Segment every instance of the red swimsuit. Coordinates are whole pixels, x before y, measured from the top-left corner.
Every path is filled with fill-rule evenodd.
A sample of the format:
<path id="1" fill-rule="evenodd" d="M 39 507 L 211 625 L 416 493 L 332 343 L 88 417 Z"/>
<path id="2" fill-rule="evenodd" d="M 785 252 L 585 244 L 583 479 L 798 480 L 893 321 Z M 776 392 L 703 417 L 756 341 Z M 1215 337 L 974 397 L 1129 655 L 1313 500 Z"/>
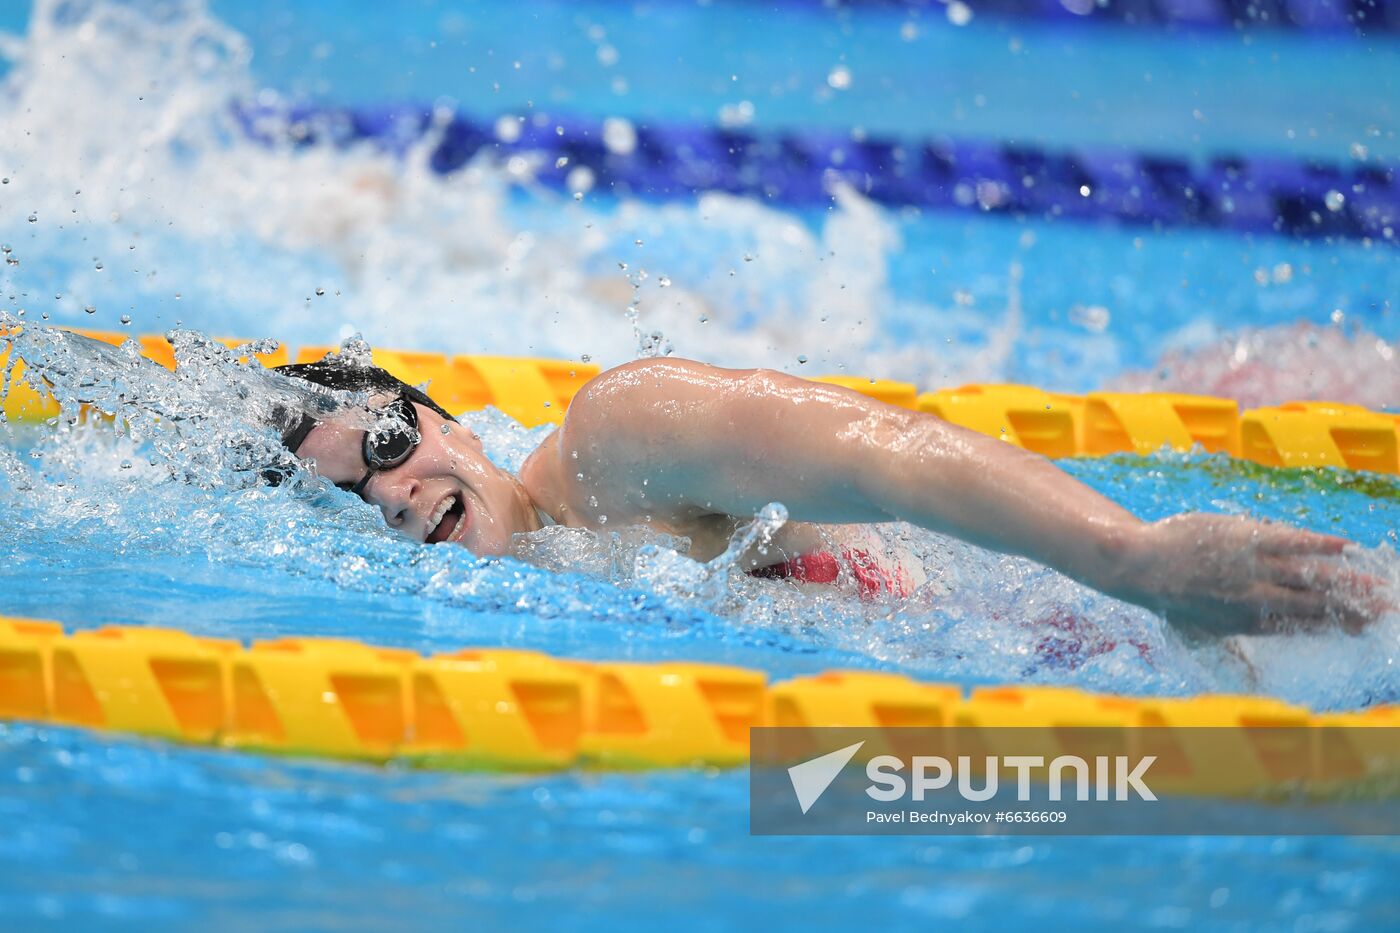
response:
<path id="1" fill-rule="evenodd" d="M 798 582 L 829 584 L 838 582 L 843 563 L 848 567 L 859 588 L 861 600 L 871 600 L 888 595 L 907 598 L 915 591 L 903 567 L 895 564 L 893 571 L 879 563 L 868 550 L 842 546 L 839 557 L 831 552 L 821 551 L 791 559 L 781 564 L 751 570 L 749 575 L 767 579 L 790 579 Z M 1036 655 L 1045 663 L 1055 666 L 1075 668 L 1092 658 L 1114 650 L 1120 643 L 1087 619 L 1059 607 L 1038 621 L 1038 626 L 1046 626 L 1049 630 L 1036 644 Z M 1150 645 L 1136 639 L 1126 637 L 1125 643 L 1136 649 L 1144 661 L 1150 661 Z"/>
<path id="2" fill-rule="evenodd" d="M 824 551 L 796 557 L 781 564 L 751 570 L 749 575 L 767 579 L 790 579 L 801 582 L 830 584 L 838 581 L 843 563 L 849 568 L 859 588 L 861 599 L 873 599 L 886 594 L 907 598 L 914 591 L 903 568 L 897 565 L 893 572 L 883 566 L 865 549 L 842 547 L 840 557 Z"/>

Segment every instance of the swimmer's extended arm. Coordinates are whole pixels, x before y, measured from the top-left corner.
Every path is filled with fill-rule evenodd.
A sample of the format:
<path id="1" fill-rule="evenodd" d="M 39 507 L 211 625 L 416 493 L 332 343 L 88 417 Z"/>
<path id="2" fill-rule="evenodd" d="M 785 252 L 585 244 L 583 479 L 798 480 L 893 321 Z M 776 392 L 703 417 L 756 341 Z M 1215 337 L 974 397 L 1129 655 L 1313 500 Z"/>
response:
<path id="1" fill-rule="evenodd" d="M 649 360 L 618 367 L 591 383 L 572 407 L 566 428 L 588 437 L 593 458 L 602 458 L 621 495 L 646 478 L 649 502 L 666 502 L 673 510 L 749 516 L 771 501 L 783 502 L 794 520 L 827 523 L 905 521 L 989 548 L 1030 558 L 1112 595 L 1149 607 L 1180 623 L 1216 631 L 1242 631 L 1284 622 L 1315 623 L 1329 616 L 1326 586 L 1333 568 L 1315 566 L 1316 558 L 1339 553 L 1346 541 L 1285 526 L 1226 516 L 1193 514 L 1148 524 L 1033 453 L 935 418 L 884 404 L 847 390 L 765 370 L 728 370 L 682 360 Z M 1359 619 L 1342 613 L 1343 622 L 1359 626 Z"/>

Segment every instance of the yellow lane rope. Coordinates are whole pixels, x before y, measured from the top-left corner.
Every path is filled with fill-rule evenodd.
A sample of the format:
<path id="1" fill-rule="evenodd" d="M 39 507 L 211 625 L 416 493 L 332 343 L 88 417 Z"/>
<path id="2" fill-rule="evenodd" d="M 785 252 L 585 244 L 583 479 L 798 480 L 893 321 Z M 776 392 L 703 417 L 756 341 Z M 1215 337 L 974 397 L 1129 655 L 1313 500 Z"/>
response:
<path id="1" fill-rule="evenodd" d="M 1190 450 L 1193 446 L 1274 467 L 1336 467 L 1400 475 L 1400 414 L 1376 412 L 1349 403 L 1299 401 L 1241 412 L 1235 400 L 1175 393 L 1092 393 L 1079 397 L 1019 385 L 985 384 L 922 392 L 910 383 L 834 375 L 814 380 L 841 385 L 891 404 L 922 411 L 1051 457 L 1098 456 L 1122 452 L 1146 454 L 1162 449 Z M 412 385 L 429 384 L 431 394 L 450 411 L 469 411 L 493 405 L 529 427 L 561 421 L 572 396 L 600 370 L 597 365 L 563 360 L 470 355 L 455 356 L 419 351 L 379 349 L 372 352 L 375 363 Z M 18 363 L 3 411 L 15 421 L 43 421 L 57 413 L 53 399 L 30 388 L 22 379 L 23 363 Z M 293 358 L 285 348 L 259 358 L 267 365 L 319 360 L 334 347 L 301 347 Z M 162 336 L 133 336 L 149 358 L 173 368 L 173 350 Z M 79 330 L 75 331 L 118 345 L 126 334 Z M 7 353 L 0 350 L 0 373 L 7 363 Z"/>
<path id="2" fill-rule="evenodd" d="M 1270 698 L 1222 695 L 1187 698 L 1128 698 L 1062 687 L 1006 686 L 964 689 L 890 673 L 835 671 L 769 684 L 763 672 L 718 664 L 575 661 L 526 650 L 470 649 L 432 656 L 338 639 L 293 637 L 243 644 L 169 629 L 110 627 L 67 634 L 55 623 L 0 616 L 0 719 L 47 722 L 178 741 L 285 754 L 376 762 L 398 760 L 437 769 L 537 771 L 575 767 L 642 768 L 743 765 L 751 726 L 976 729 L 979 749 L 1024 754 L 1028 726 L 1047 755 L 1082 753 L 1085 729 L 1118 735 L 1124 748 L 1150 741 L 1152 751 L 1172 763 L 1153 784 L 1169 792 L 1203 795 L 1247 794 L 1278 785 L 1395 787 L 1400 770 L 1400 706 L 1319 715 Z"/>

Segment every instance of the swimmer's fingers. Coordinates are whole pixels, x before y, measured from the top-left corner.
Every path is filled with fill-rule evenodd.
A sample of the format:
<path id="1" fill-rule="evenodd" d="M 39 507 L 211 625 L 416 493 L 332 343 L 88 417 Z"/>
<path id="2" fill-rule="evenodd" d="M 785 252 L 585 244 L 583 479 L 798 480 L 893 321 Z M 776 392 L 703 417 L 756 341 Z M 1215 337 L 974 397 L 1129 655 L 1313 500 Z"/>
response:
<path id="1" fill-rule="evenodd" d="M 1260 527 L 1257 543 L 1258 553 L 1270 557 L 1304 556 L 1309 555 L 1339 555 L 1349 542 L 1345 539 L 1331 535 L 1316 533 L 1279 524 L 1265 524 Z"/>
<path id="2" fill-rule="evenodd" d="M 1269 632 L 1312 631 L 1338 625 L 1349 634 L 1360 634 L 1378 615 L 1377 608 L 1360 601 L 1339 598 L 1336 593 L 1317 587 L 1298 589 L 1271 583 L 1260 583 L 1250 592 L 1258 607 L 1260 631 Z"/>
<path id="3" fill-rule="evenodd" d="M 1269 582 L 1294 591 L 1316 591 L 1321 594 L 1337 619 L 1349 631 L 1354 633 L 1381 616 L 1398 608 L 1388 593 L 1385 581 L 1374 575 L 1320 561 L 1301 561 L 1294 559 L 1277 559 L 1269 563 Z"/>
<path id="4" fill-rule="evenodd" d="M 1349 591 L 1368 592 L 1381 582 L 1377 578 L 1328 562 L 1291 557 L 1269 559 L 1264 564 L 1263 576 L 1267 581 L 1294 590 L 1345 588 Z"/>

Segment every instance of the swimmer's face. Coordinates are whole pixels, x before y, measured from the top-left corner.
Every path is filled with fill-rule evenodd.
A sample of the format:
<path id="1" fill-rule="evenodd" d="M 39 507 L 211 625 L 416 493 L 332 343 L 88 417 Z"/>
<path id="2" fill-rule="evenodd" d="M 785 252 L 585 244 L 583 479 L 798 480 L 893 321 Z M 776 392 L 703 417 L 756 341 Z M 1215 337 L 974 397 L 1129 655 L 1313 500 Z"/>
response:
<path id="1" fill-rule="evenodd" d="M 372 473 L 360 496 L 380 509 L 388 525 L 418 542 L 461 544 L 478 556 L 497 556 L 508 552 L 513 534 L 537 530 L 540 522 L 522 485 L 510 474 L 498 468 L 485 456 L 480 442 L 467 427 L 446 420 L 432 410 L 414 403 L 422 439 L 404 463 Z M 362 480 L 367 470 L 363 452 L 364 429 L 332 420 L 316 425 L 297 450 L 300 457 L 315 460 L 318 474 L 340 486 L 350 486 Z M 375 399 L 374 407 L 382 407 L 388 398 Z"/>

